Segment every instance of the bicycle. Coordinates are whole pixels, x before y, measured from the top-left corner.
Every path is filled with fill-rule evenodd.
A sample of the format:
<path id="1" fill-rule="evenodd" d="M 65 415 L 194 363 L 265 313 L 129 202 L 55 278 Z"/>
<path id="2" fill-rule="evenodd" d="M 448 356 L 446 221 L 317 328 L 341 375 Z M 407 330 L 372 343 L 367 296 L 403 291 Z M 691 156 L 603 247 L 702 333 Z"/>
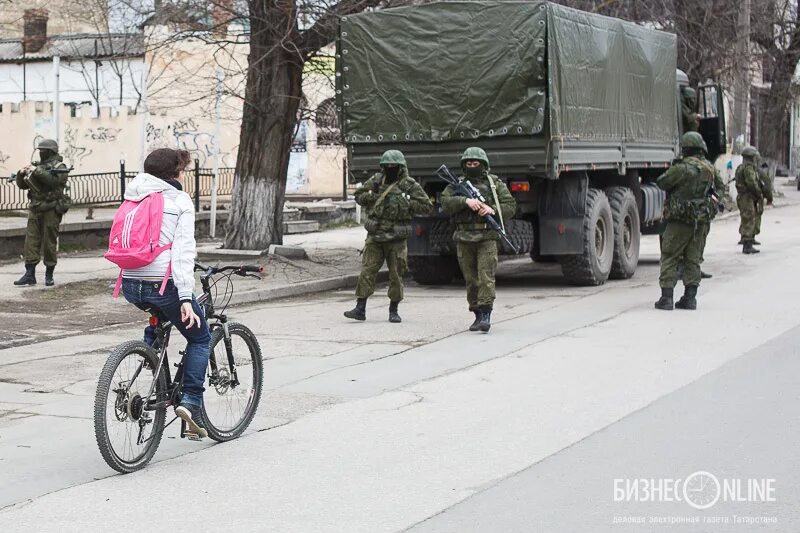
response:
<path id="1" fill-rule="evenodd" d="M 101 372 L 95 397 L 94 414 L 95 435 L 102 457 L 111 468 L 121 473 L 130 473 L 141 469 L 149 463 L 158 448 L 164 430 L 176 420 L 177 416 L 165 424 L 168 407 L 179 405 L 181 395 L 183 359 L 177 363 L 174 378 L 171 374 L 167 352 L 172 326 L 170 322 L 160 320 L 157 314 L 151 311 L 150 325 L 154 327 L 155 340 L 151 346 L 142 341 L 129 341 L 121 344 L 112 351 Z M 197 300 L 208 322 L 211 334 L 209 363 L 206 378 L 203 411 L 208 436 L 214 441 L 223 442 L 239 437 L 251 423 L 260 401 L 263 383 L 263 365 L 260 345 L 252 331 L 242 324 L 229 321 L 224 312 L 232 295 L 232 275 L 258 278 L 264 268 L 257 266 L 237 266 L 209 267 L 196 263 L 195 270 L 204 272 L 200 279 L 203 291 Z M 226 283 L 222 299 L 217 303 L 221 310 L 216 312 L 214 293 L 218 293 L 217 285 L 224 279 Z M 187 437 L 185 423 L 181 421 L 181 438 Z"/>

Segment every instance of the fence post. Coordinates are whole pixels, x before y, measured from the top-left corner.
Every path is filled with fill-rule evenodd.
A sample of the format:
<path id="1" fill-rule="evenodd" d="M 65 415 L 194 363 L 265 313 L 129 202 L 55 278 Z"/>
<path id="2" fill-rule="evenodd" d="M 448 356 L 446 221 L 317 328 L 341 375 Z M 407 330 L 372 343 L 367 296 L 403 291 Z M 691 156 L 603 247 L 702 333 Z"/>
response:
<path id="1" fill-rule="evenodd" d="M 342 194 L 342 200 L 345 201 L 347 200 L 347 191 L 348 179 L 347 181 L 348 171 L 347 159 L 346 156 L 343 160 L 343 171 Z"/>
<path id="2" fill-rule="evenodd" d="M 194 179 L 194 188 L 195 186 L 194 195 L 194 199 L 196 213 L 200 211 L 200 171 L 199 160 L 195 158 Z"/>
<path id="3" fill-rule="evenodd" d="M 124 198 L 126 185 L 126 183 L 125 160 L 120 160 L 120 198 L 121 202 L 124 202 Z"/>

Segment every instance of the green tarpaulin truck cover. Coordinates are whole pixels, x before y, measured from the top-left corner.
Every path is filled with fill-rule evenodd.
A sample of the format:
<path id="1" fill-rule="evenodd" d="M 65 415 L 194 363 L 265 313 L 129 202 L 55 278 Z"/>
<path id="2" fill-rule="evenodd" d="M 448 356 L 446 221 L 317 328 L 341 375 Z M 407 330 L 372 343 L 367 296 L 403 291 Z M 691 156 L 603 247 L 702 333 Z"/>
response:
<path id="1" fill-rule="evenodd" d="M 342 19 L 337 50 L 337 86 L 346 142 L 436 141 L 478 139 L 489 137 L 547 135 L 555 139 L 642 142 L 673 144 L 678 134 L 676 106 L 676 36 L 630 23 L 545 2 L 444 2 L 351 15 Z"/>

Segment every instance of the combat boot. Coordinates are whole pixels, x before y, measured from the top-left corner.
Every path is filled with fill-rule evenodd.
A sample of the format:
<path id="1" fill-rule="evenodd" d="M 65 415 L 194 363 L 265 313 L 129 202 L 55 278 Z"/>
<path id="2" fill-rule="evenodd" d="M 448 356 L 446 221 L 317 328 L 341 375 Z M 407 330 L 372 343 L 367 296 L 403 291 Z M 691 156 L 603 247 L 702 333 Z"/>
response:
<path id="1" fill-rule="evenodd" d="M 701 270 L 701 278 L 704 279 L 709 279 L 713 277 L 713 275 L 709 273 L 707 273 Z"/>
<path id="2" fill-rule="evenodd" d="M 744 245 L 745 243 L 744 238 L 742 237 L 737 244 L 740 245 Z"/>
<path id="3" fill-rule="evenodd" d="M 481 318 L 481 314 L 479 310 L 478 309 L 474 309 L 472 310 L 475 316 L 475 320 L 473 322 L 469 327 L 469 331 L 478 331 L 478 326 L 480 322 Z"/>
<path id="4" fill-rule="evenodd" d="M 477 330 L 483 332 L 488 332 L 491 326 L 490 319 L 491 321 L 491 316 L 492 308 L 488 306 L 483 306 L 479 308 L 480 320 L 477 325 Z"/>
<path id="5" fill-rule="evenodd" d="M 389 322 L 394 323 L 399 323 L 403 321 L 398 313 L 398 308 L 399 302 L 391 301 L 389 309 Z"/>
<path id="6" fill-rule="evenodd" d="M 743 250 L 742 250 L 744 254 L 753 254 L 758 253 L 761 251 L 753 247 L 754 240 L 749 240 L 745 241 L 743 246 Z"/>
<path id="7" fill-rule="evenodd" d="M 45 279 L 45 285 L 48 286 L 53 286 L 54 284 L 54 280 L 53 275 L 55 266 L 46 266 Z"/>
<path id="8" fill-rule="evenodd" d="M 753 246 L 754 245 L 760 245 L 762 244 L 758 241 L 754 239 L 752 241 Z"/>
<path id="9" fill-rule="evenodd" d="M 20 279 L 14 282 L 14 286 L 29 286 L 36 285 L 35 270 L 37 264 L 26 264 L 25 267 L 26 272 Z"/>
<path id="10" fill-rule="evenodd" d="M 674 307 L 677 308 L 687 310 L 696 310 L 697 306 L 696 298 L 698 286 L 686 286 L 683 296 L 675 303 Z"/>
<path id="11" fill-rule="evenodd" d="M 662 294 L 660 299 L 654 304 L 656 309 L 667 310 L 674 310 L 673 295 L 674 290 L 671 288 L 662 288 L 661 290 Z"/>
<path id="12" fill-rule="evenodd" d="M 349 311 L 344 312 L 345 317 L 353 319 L 362 321 L 366 320 L 366 298 L 358 298 L 355 308 Z"/>

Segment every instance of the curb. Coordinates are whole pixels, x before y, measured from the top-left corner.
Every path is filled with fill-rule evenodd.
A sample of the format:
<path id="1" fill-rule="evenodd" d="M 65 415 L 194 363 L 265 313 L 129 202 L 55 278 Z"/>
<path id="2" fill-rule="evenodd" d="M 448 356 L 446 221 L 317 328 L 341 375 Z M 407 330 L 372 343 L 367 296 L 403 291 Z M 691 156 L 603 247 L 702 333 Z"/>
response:
<path id="1" fill-rule="evenodd" d="M 253 303 L 269 301 L 344 288 L 355 288 L 360 274 L 352 274 L 344 276 L 301 282 L 295 284 L 271 288 L 258 289 L 234 294 L 228 306 L 236 306 Z M 388 282 L 388 270 L 380 270 L 377 276 L 377 282 Z"/>

